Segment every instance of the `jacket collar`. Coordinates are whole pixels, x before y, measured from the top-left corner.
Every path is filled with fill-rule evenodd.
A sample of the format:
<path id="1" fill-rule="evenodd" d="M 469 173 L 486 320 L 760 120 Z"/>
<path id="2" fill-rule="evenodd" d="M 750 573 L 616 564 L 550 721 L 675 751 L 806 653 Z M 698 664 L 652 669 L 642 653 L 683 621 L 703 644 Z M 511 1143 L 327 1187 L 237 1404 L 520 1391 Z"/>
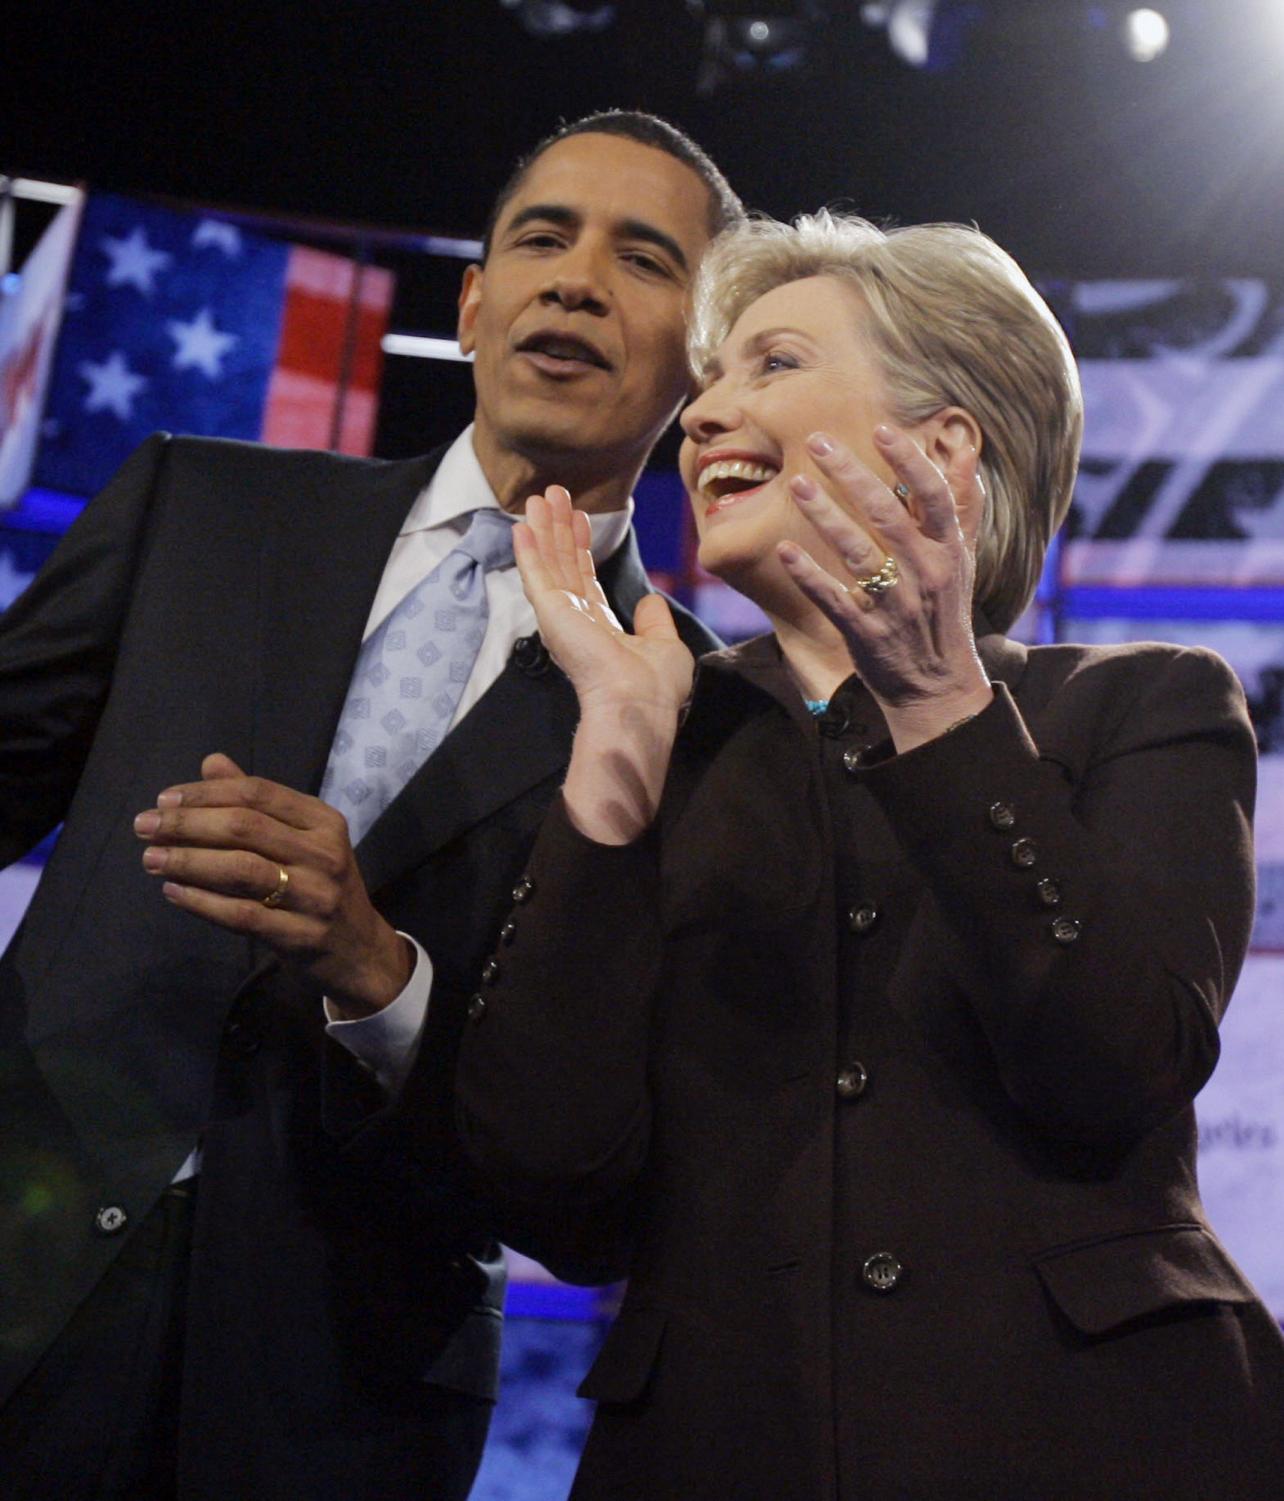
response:
<path id="1" fill-rule="evenodd" d="M 774 634 L 764 634 L 707 656 L 700 663 L 701 676 L 715 678 L 728 674 L 752 685 L 780 703 L 796 718 L 805 723 L 810 716 Z M 978 653 L 989 680 L 1002 682 L 1015 694 L 1026 669 L 1028 648 L 993 629 L 981 611 L 974 612 L 973 625 Z"/>

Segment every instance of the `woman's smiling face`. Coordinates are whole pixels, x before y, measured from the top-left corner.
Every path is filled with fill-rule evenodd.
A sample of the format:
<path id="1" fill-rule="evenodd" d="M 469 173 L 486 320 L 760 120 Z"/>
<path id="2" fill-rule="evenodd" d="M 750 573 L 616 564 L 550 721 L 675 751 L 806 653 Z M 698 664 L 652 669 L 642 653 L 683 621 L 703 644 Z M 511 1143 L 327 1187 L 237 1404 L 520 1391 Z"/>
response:
<path id="1" fill-rule="evenodd" d="M 895 421 L 873 346 L 861 327 L 862 304 L 855 289 L 834 276 L 819 275 L 787 283 L 768 291 L 744 310 L 707 370 L 702 391 L 682 413 L 681 473 L 694 509 L 701 565 L 765 605 L 787 581 L 774 551 L 779 540 L 794 539 L 827 568 L 838 563 L 789 495 L 789 480 L 799 472 L 826 483 L 805 446 L 808 435 L 822 430 L 849 446 L 854 454 L 890 485 L 896 480 L 874 447 L 872 435 L 877 424 Z"/>

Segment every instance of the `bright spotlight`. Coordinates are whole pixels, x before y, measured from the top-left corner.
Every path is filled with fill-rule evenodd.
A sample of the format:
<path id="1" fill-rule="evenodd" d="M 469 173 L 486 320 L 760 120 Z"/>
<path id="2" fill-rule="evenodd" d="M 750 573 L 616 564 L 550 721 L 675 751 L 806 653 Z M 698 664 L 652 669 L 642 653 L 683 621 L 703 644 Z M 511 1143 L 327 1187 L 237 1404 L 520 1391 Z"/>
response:
<path id="1" fill-rule="evenodd" d="M 1168 22 L 1160 12 L 1149 8 L 1131 10 L 1125 18 L 1123 30 L 1125 44 L 1132 58 L 1139 62 L 1148 62 L 1156 59 L 1166 51 L 1170 38 L 1170 30 Z"/>
<path id="2" fill-rule="evenodd" d="M 901 0 L 891 8 L 886 21 L 889 43 L 894 53 L 911 66 L 917 68 L 925 68 L 929 59 L 931 30 L 937 0 Z"/>
<path id="3" fill-rule="evenodd" d="M 885 29 L 889 46 L 893 53 L 911 67 L 933 73 L 949 72 L 962 58 L 968 31 L 986 12 L 979 0 L 868 0 L 859 9 L 860 19 L 871 29 Z"/>

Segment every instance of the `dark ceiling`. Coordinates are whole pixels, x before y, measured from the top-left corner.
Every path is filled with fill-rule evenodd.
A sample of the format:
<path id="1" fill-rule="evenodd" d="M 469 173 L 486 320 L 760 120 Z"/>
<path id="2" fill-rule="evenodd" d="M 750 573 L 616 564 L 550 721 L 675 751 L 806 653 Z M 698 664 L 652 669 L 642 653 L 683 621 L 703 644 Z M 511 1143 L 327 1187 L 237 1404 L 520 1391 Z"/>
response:
<path id="1" fill-rule="evenodd" d="M 809 67 L 771 78 L 739 79 L 702 98 L 695 93 L 703 30 L 684 0 L 615 0 L 615 23 L 598 35 L 546 41 L 529 36 L 499 0 L 259 0 L 259 4 L 24 4 L 7 23 L 0 64 L 0 170 L 86 181 L 95 186 L 474 236 L 513 157 L 559 121 L 604 106 L 644 107 L 672 118 L 705 145 L 749 203 L 781 216 L 839 199 L 874 218 L 974 220 L 1045 277 L 1281 274 L 1284 257 L 1284 0 L 1152 0 L 1172 21 L 1173 43 L 1160 60 L 1142 66 L 1126 56 L 1113 28 L 1125 5 L 1067 0 L 974 0 L 960 9 L 973 19 L 960 60 L 946 73 L 916 72 L 890 54 L 885 34 L 863 25 L 857 0 L 826 0 Z M 447 330 L 449 309 L 438 295 L 432 312 L 399 310 L 403 324 Z"/>
<path id="2" fill-rule="evenodd" d="M 683 0 L 616 0 L 617 21 L 600 35 L 559 41 L 531 38 L 499 0 L 260 0 L 256 5 L 105 3 L 76 8 L 47 0 L 9 12 L 0 61 L 0 169 L 85 178 L 95 185 L 474 234 L 512 156 L 561 118 L 612 105 L 647 107 L 675 119 L 706 145 L 750 203 L 782 215 L 842 197 L 874 217 L 975 219 L 1029 263 L 1078 275 L 1278 268 L 1284 209 L 1284 6 L 1277 0 L 1156 0 L 1174 25 L 1170 51 L 1153 64 L 1134 64 L 1101 21 L 1127 7 L 1070 0 L 975 0 L 976 21 L 957 67 L 942 76 L 915 72 L 890 55 L 885 36 L 861 24 L 857 0 L 828 0 L 811 70 L 694 95 L 702 31 Z"/>

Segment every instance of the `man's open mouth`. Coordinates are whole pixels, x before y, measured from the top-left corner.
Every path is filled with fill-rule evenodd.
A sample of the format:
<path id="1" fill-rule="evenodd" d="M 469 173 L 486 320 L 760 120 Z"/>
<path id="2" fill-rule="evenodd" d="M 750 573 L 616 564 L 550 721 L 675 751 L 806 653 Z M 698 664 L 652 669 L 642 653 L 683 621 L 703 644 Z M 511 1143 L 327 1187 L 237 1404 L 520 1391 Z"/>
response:
<path id="1" fill-rule="evenodd" d="M 571 334 L 542 331 L 525 338 L 518 346 L 519 352 L 539 357 L 545 368 L 556 369 L 560 366 L 569 371 L 590 367 L 609 371 L 612 367 L 610 362 L 600 350 L 589 341 Z"/>

